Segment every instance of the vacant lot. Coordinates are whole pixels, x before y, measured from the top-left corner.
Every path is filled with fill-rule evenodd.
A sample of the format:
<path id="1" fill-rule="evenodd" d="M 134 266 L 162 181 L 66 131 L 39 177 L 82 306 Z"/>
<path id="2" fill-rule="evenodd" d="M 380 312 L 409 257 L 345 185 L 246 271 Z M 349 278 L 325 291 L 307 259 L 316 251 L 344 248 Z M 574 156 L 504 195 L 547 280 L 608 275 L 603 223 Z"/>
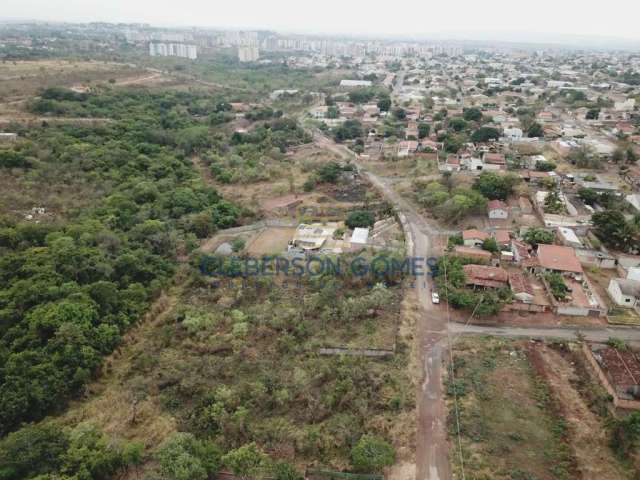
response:
<path id="1" fill-rule="evenodd" d="M 568 350 L 562 349 L 558 350 L 541 346 L 533 352 L 535 360 L 558 403 L 562 406 L 562 413 L 567 425 L 570 441 L 576 457 L 578 470 L 584 479 L 613 480 L 631 478 L 628 471 L 614 455 L 610 447 L 609 433 L 600 417 L 591 410 L 587 402 L 573 386 L 581 381 L 580 377 L 574 368 L 571 355 Z M 580 354 L 577 346 L 575 354 Z"/>
<path id="2" fill-rule="evenodd" d="M 577 478 L 607 480 L 634 478 L 626 465 L 617 458 L 611 449 L 611 436 L 607 425 L 608 411 L 606 394 L 581 365 L 579 347 L 569 344 L 547 345 L 522 341 L 508 341 L 485 338 L 465 338 L 454 345 L 455 382 L 448 378 L 448 385 L 450 415 L 449 420 L 452 442 L 457 448 L 457 428 L 455 420 L 455 392 L 459 405 L 461 440 L 466 478 L 517 479 L 572 479 Z M 462 473 L 457 449 L 452 457 L 456 471 Z"/>
<path id="3" fill-rule="evenodd" d="M 331 306 L 346 302 L 345 292 L 352 298 L 362 298 L 372 293 L 364 289 L 340 289 L 341 294 L 327 296 L 328 290 L 309 286 L 285 289 L 265 280 L 243 287 L 237 281 L 233 286 L 211 289 L 197 277 L 170 290 L 156 305 L 137 329 L 131 332 L 122 348 L 110 358 L 101 379 L 90 387 L 87 400 L 76 403 L 64 417 L 64 422 L 73 425 L 88 417 L 113 437 L 142 440 L 149 451 L 174 430 L 190 431 L 199 436 L 215 439 L 225 451 L 253 440 L 274 457 L 294 462 L 302 469 L 311 462 L 335 469 L 349 468 L 349 451 L 355 439 L 367 431 L 388 439 L 397 448 L 399 461 L 406 461 L 413 451 L 414 411 L 414 387 L 408 371 L 409 351 L 406 344 L 400 345 L 396 356 L 385 359 L 317 355 L 316 351 L 320 346 L 346 340 L 364 346 L 398 318 L 401 290 L 392 288 L 384 307 L 373 316 L 351 317 L 347 323 L 342 316 L 331 317 Z M 332 299 L 327 307 L 321 299 Z"/>
<path id="4" fill-rule="evenodd" d="M 266 255 L 280 253 L 280 254 L 286 251 L 288 242 L 292 238 L 296 228 L 268 228 L 259 233 L 251 242 L 247 247 L 248 253 L 252 255 Z"/>
<path id="5" fill-rule="evenodd" d="M 100 83 L 106 84 L 109 80 L 130 80 L 135 77 L 149 75 L 144 70 L 128 65 L 106 62 L 88 61 L 44 60 L 37 61 L 4 62 L 1 67 L 0 82 L 0 100 L 9 101 L 35 94 L 40 90 L 48 87 L 57 86 L 94 85 Z"/>
<path id="6" fill-rule="evenodd" d="M 528 479 L 551 480 L 575 478 L 575 459 L 568 443 L 565 421 L 557 412 L 548 387 L 532 368 L 528 357 L 527 344 L 520 342 L 507 342 L 495 339 L 463 339 L 456 344 L 454 365 L 455 381 L 450 377 L 446 383 L 449 396 L 449 423 L 453 446 L 457 441 L 457 433 L 454 394 L 458 397 L 461 440 L 467 478 L 506 479 Z M 461 466 L 456 450 L 452 450 L 455 471 L 461 474 Z"/>

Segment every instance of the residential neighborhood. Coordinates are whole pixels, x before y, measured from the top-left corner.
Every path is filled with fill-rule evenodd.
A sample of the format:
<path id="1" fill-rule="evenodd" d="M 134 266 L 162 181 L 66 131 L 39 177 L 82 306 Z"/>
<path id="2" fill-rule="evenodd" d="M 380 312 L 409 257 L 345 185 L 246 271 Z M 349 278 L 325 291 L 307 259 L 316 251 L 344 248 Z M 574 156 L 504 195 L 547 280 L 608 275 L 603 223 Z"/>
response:
<path id="1" fill-rule="evenodd" d="M 604 4 L 541 1 L 521 8 L 495 0 L 450 4 L 407 0 L 390 5 L 357 2 L 185 2 L 181 5 L 87 1 L 9 2 L 0 10 L 0 480 L 632 480 L 640 478 L 640 67 L 639 4 L 614 0 Z"/>

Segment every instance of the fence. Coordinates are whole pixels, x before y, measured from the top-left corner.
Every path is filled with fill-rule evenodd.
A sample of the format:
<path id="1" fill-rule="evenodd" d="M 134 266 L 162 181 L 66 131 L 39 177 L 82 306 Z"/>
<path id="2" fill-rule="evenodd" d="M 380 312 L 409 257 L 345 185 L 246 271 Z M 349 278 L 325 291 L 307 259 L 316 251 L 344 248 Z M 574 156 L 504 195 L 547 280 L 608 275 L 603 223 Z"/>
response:
<path id="1" fill-rule="evenodd" d="M 336 355 L 353 356 L 376 357 L 385 357 L 394 355 L 395 351 L 391 349 L 376 349 L 358 348 L 336 347 L 325 347 L 318 350 L 319 355 Z"/>
<path id="2" fill-rule="evenodd" d="M 384 480 L 384 476 L 376 474 L 358 474 L 325 470 L 317 469 L 311 469 L 307 468 L 305 472 L 305 479 L 310 480 Z"/>
<path id="3" fill-rule="evenodd" d="M 235 234 L 248 232 L 258 230 L 265 228 L 290 228 L 298 226 L 298 222 L 293 220 L 279 219 L 265 219 L 252 224 L 230 228 L 218 231 L 217 234 Z"/>

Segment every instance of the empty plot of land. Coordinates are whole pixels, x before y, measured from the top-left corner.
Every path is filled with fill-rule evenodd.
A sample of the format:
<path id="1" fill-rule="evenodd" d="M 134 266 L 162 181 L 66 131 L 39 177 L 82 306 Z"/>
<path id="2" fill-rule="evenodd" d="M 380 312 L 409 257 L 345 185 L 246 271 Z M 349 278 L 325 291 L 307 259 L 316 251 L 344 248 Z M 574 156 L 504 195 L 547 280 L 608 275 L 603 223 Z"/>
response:
<path id="1" fill-rule="evenodd" d="M 616 480 L 630 478 L 628 473 L 614 455 L 609 446 L 610 440 L 606 429 L 601 419 L 595 415 L 573 385 L 579 380 L 573 366 L 555 350 L 542 346 L 535 353 L 542 362 L 541 365 L 544 370 L 546 379 L 558 402 L 562 407 L 563 416 L 567 423 L 571 445 L 575 453 L 578 470 L 584 480 Z"/>
<path id="2" fill-rule="evenodd" d="M 27 96 L 35 94 L 41 89 L 54 86 L 90 85 L 101 82 L 106 83 L 111 79 L 118 81 L 123 78 L 131 78 L 149 75 L 145 70 L 130 65 L 107 62 L 85 61 L 42 60 L 35 61 L 6 62 L 2 64 L 0 79 L 0 97 L 8 101 L 15 101 L 17 97 Z"/>
<path id="3" fill-rule="evenodd" d="M 449 378 L 447 384 L 450 432 L 453 442 L 457 442 L 456 436 L 455 395 L 459 402 L 460 431 L 466 478 L 490 478 L 495 480 L 520 479 L 554 480 L 575 478 L 574 459 L 570 448 L 566 443 L 562 428 L 563 422 L 550 399 L 547 387 L 532 368 L 528 354 L 526 342 L 504 341 L 493 339 L 467 338 L 455 345 L 454 355 L 455 379 Z M 453 465 L 456 478 L 461 478 L 461 465 L 457 455 L 452 455 Z"/>
<path id="4" fill-rule="evenodd" d="M 247 251 L 252 255 L 265 255 L 281 253 L 285 252 L 287 249 L 287 245 L 293 236 L 296 228 L 267 228 L 254 237 L 247 247 Z"/>

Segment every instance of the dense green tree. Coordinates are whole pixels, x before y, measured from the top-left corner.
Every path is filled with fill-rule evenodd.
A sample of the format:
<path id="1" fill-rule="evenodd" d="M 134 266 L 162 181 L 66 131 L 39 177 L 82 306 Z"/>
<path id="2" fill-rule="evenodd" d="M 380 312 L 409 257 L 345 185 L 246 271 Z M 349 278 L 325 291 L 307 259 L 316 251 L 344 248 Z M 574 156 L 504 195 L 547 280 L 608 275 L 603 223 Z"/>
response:
<path id="1" fill-rule="evenodd" d="M 453 129 L 454 131 L 459 132 L 460 132 L 466 129 L 468 124 L 467 123 L 464 119 L 460 118 L 453 118 L 449 120 L 449 127 Z"/>
<path id="2" fill-rule="evenodd" d="M 362 136 L 364 132 L 362 126 L 361 122 L 357 120 L 346 120 L 342 125 L 333 130 L 334 138 L 337 142 L 341 142 L 345 140 L 349 140 L 358 138 Z"/>
<path id="3" fill-rule="evenodd" d="M 222 457 L 222 463 L 236 475 L 242 479 L 247 479 L 259 475 L 268 465 L 268 457 L 257 447 L 255 443 L 249 443 L 229 452 Z"/>
<path id="4" fill-rule="evenodd" d="M 582 201 L 586 204 L 593 206 L 597 203 L 600 196 L 597 191 L 589 188 L 582 187 L 578 191 L 578 195 Z"/>
<path id="5" fill-rule="evenodd" d="M 477 108 L 472 108 L 465 108 L 463 111 L 463 118 L 467 121 L 472 121 L 477 122 L 481 120 L 482 118 L 482 112 Z"/>
<path id="6" fill-rule="evenodd" d="M 4 480 L 18 480 L 32 478 L 38 475 L 57 472 L 62 466 L 62 457 L 69 445 L 69 438 L 56 425 L 29 425 L 16 432 L 10 434 L 0 442 L 0 478 Z"/>
<path id="7" fill-rule="evenodd" d="M 554 244 L 555 236 L 553 232 L 550 232 L 538 227 L 532 227 L 527 230 L 523 238 L 526 242 L 535 247 L 539 244 Z"/>
<path id="8" fill-rule="evenodd" d="M 546 161 L 537 161 L 535 165 L 535 169 L 538 171 L 545 172 L 549 172 L 554 170 L 558 167 L 557 166 L 554 162 Z"/>
<path id="9" fill-rule="evenodd" d="M 587 111 L 585 118 L 588 120 L 597 120 L 599 117 L 600 113 L 600 109 L 598 108 L 592 108 Z"/>
<path id="10" fill-rule="evenodd" d="M 352 465 L 356 471 L 366 473 L 380 473 L 384 467 L 392 465 L 395 460 L 395 451 L 393 447 L 383 439 L 372 435 L 364 435 L 351 450 Z"/>
<path id="11" fill-rule="evenodd" d="M 499 247 L 495 239 L 496 238 L 491 237 L 486 239 L 485 239 L 482 244 L 482 249 L 493 253 L 497 253 L 499 251 Z"/>
<path id="12" fill-rule="evenodd" d="M 352 229 L 357 228 L 368 228 L 372 227 L 375 222 L 375 216 L 373 212 L 365 210 L 357 210 L 350 213 L 347 218 L 345 222 L 348 227 Z"/>
<path id="13" fill-rule="evenodd" d="M 491 127 L 481 127 L 473 133 L 471 137 L 471 141 L 475 143 L 482 143 L 497 139 L 500 137 L 500 131 L 495 128 Z"/>
<path id="14" fill-rule="evenodd" d="M 544 131 L 542 125 L 536 122 L 535 122 L 531 124 L 527 130 L 527 136 L 531 138 L 540 138 L 544 137 Z"/>
<path id="15" fill-rule="evenodd" d="M 625 251 L 637 244 L 635 227 L 629 223 L 622 212 L 618 210 L 604 210 L 606 211 L 597 212 L 592 216 L 592 220 L 594 227 L 594 232 L 603 243 L 610 247 Z"/>
<path id="16" fill-rule="evenodd" d="M 488 199 L 492 200 L 496 199 L 505 200 L 512 194 L 514 186 L 519 182 L 519 178 L 512 174 L 503 175 L 493 172 L 482 172 L 475 180 L 473 188 L 477 190 Z"/>
<path id="17" fill-rule="evenodd" d="M 390 98 L 387 94 L 387 96 L 381 96 L 378 101 L 377 105 L 380 110 L 381 111 L 386 112 L 390 110 L 392 103 Z"/>
<path id="18" fill-rule="evenodd" d="M 155 455 L 160 467 L 161 475 L 167 480 L 204 480 L 216 474 L 222 465 L 222 457 L 220 452 L 214 444 L 208 441 L 198 440 L 190 433 L 175 433 L 161 444 Z"/>
<path id="19" fill-rule="evenodd" d="M 422 139 L 428 136 L 431 128 L 429 124 L 420 122 L 418 125 L 418 133 L 419 139 Z"/>

